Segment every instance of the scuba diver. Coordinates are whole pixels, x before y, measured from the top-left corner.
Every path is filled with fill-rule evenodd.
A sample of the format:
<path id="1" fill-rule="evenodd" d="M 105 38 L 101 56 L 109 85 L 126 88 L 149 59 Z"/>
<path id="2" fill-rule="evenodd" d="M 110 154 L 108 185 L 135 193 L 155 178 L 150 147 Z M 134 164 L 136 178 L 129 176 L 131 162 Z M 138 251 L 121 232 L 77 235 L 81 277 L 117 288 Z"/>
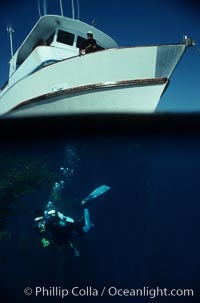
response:
<path id="1" fill-rule="evenodd" d="M 110 189 L 110 187 L 105 185 L 101 185 L 93 191 L 85 198 L 80 202 L 83 207 L 84 215 L 82 219 L 78 220 L 74 220 L 73 218 L 66 216 L 57 210 L 56 206 L 53 202 L 49 201 L 46 206 L 44 212 L 39 211 L 36 216 L 34 220 L 34 226 L 36 230 L 42 237 L 41 241 L 44 247 L 46 247 L 53 243 L 58 245 L 65 246 L 69 244 L 74 251 L 74 255 L 78 257 L 80 253 L 77 247 L 77 243 L 79 238 L 89 231 L 93 225 L 90 221 L 88 206 L 92 200 L 96 198 L 104 193 Z M 63 187 L 63 181 L 60 181 L 60 183 L 56 182 L 53 189 L 53 196 L 55 200 Z"/>

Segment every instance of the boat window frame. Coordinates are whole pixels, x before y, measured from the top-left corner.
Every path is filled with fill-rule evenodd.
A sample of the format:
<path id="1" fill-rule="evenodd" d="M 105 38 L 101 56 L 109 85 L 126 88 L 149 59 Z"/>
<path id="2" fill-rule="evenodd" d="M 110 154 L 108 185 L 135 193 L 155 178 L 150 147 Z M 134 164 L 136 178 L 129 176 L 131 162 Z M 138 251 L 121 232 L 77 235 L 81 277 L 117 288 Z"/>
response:
<path id="1" fill-rule="evenodd" d="M 56 42 L 61 44 L 67 46 L 73 47 L 75 42 L 75 35 L 76 37 L 75 33 L 70 32 L 65 30 L 61 28 L 58 28 L 56 31 L 55 36 L 53 42 Z M 73 36 L 73 43 L 71 44 L 62 42 L 58 40 L 59 34 L 59 32 L 62 32 Z"/>

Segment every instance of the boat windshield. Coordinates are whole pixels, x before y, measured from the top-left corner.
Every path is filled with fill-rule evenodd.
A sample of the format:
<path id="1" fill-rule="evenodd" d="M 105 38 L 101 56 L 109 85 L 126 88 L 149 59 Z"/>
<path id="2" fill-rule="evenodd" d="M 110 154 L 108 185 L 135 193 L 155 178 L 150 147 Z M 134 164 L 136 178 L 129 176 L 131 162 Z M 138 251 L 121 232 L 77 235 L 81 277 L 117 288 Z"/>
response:
<path id="1" fill-rule="evenodd" d="M 57 38 L 57 42 L 64 43 L 62 44 L 70 45 L 72 46 L 74 42 L 74 39 L 75 35 L 69 32 L 64 31 L 62 30 L 58 30 Z"/>
<path id="2" fill-rule="evenodd" d="M 58 30 L 57 34 L 57 38 L 56 41 L 63 44 L 73 46 L 74 44 L 75 38 L 75 34 L 68 32 L 67 32 L 63 30 Z M 77 48 L 81 48 L 83 44 L 84 45 L 86 44 L 84 43 L 88 40 L 87 39 L 81 36 L 77 36 L 77 41 L 76 46 Z M 104 48 L 97 44 L 97 50 L 103 50 Z"/>

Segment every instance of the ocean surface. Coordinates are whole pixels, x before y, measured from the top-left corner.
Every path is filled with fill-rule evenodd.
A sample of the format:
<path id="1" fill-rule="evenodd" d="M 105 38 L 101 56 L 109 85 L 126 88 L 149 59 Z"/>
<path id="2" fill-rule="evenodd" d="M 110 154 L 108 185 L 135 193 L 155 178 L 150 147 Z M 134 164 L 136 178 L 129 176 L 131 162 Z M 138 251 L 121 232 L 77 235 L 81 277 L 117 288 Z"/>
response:
<path id="1" fill-rule="evenodd" d="M 0 290 L 1 302 L 106 302 L 171 302 L 184 303 L 199 302 L 200 294 L 200 243 L 199 239 L 200 223 L 200 143 L 185 144 L 184 137 L 177 142 L 177 138 L 161 137 L 153 139 L 138 135 L 134 137 L 111 138 L 83 138 L 72 140 L 63 139 L 57 142 L 47 141 L 20 146 L 1 146 L 1 179 L 0 196 L 8 200 L 7 204 L 1 201 L 0 262 L 0 275 L 1 279 Z M 82 200 L 97 187 L 104 184 L 110 186 L 110 190 L 93 200 L 89 206 L 90 217 L 94 227 L 79 240 L 80 257 L 74 256 L 72 248 L 67 244 L 63 247 L 52 245 L 44 248 L 41 243 L 41 239 L 33 227 L 33 220 L 37 209 L 43 210 L 49 200 L 55 182 L 61 180 L 65 184 L 56 203 L 57 209 L 65 215 L 79 220 L 83 215 Z M 191 296 L 183 295 L 184 289 L 192 290 Z M 67 173 L 61 176 L 60 167 L 65 167 Z M 14 196 L 8 196 L 12 191 Z"/>

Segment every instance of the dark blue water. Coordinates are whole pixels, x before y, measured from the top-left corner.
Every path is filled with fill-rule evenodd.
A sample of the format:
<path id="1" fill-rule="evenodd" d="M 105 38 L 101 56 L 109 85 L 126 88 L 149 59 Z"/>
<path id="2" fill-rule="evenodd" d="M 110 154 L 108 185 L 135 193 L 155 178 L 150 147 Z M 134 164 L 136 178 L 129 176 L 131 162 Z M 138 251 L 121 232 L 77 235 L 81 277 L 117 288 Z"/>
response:
<path id="1" fill-rule="evenodd" d="M 178 142 L 165 137 L 153 140 L 138 136 L 133 138 L 114 139 L 110 138 L 102 139 L 82 139 L 78 141 L 45 142 L 41 147 L 35 145 L 24 148 L 30 149 L 34 157 L 40 154 L 47 155 L 47 160 L 56 174 L 63 165 L 70 167 L 71 172 L 68 176 L 58 207 L 63 214 L 79 219 L 83 214 L 80 201 L 98 186 L 105 184 L 110 186 L 111 190 L 94 200 L 90 206 L 91 221 L 96 225 L 79 242 L 80 254 L 78 258 L 74 256 L 71 248 L 51 246 L 43 248 L 37 235 L 32 228 L 32 221 L 34 217 L 34 211 L 38 208 L 43 208 L 48 201 L 50 191 L 47 186 L 39 186 L 35 192 L 29 193 L 22 198 L 24 208 L 8 219 L 5 229 L 11 232 L 11 237 L 0 241 L 1 249 L 1 282 L 0 287 L 2 302 L 103 302 L 107 301 L 116 302 L 199 302 L 200 268 L 200 244 L 199 240 L 200 216 L 200 205 L 199 201 L 200 189 L 200 160 L 199 156 L 200 144 L 187 145 L 182 139 Z M 160 296 L 153 297 L 153 290 L 158 289 L 190 289 L 194 290 L 194 296 L 187 297 L 181 296 Z M 112 296 L 115 290 L 134 289 L 146 289 L 144 296 L 122 295 L 122 291 Z M 62 299 L 60 295 L 50 294 L 53 288 L 70 290 L 68 296 Z M 33 289 L 33 294 L 29 296 L 24 295 L 24 290 L 27 286 Z M 87 287 L 91 287 L 89 295 L 82 291 L 79 295 L 78 290 L 83 288 L 86 292 Z M 36 287 L 41 287 L 41 291 L 36 297 L 35 292 Z M 26 156 L 24 149 L 19 151 L 22 158 Z M 73 287 L 77 287 L 74 296 L 70 293 Z M 102 287 L 106 287 L 105 295 L 101 296 Z M 6 152 L 6 148 L 2 147 L 2 153 Z M 152 289 L 151 296 L 146 293 Z M 108 294 L 109 288 L 112 294 Z"/>

